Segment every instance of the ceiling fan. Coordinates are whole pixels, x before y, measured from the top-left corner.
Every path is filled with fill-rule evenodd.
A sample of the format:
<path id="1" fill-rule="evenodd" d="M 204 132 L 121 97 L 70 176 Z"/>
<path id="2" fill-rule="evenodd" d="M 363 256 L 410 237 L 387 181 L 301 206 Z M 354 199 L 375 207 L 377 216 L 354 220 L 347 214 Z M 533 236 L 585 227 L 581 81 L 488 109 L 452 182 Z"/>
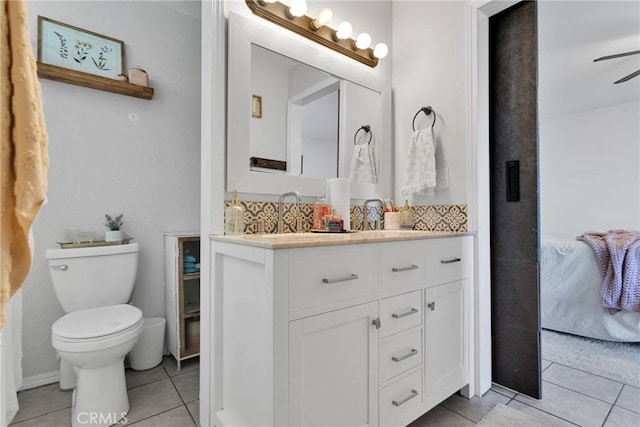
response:
<path id="1" fill-rule="evenodd" d="M 601 57 L 593 60 L 595 62 L 628 56 L 640 54 L 640 50 L 637 51 L 633 51 L 617 54 L 606 56 Z M 614 82 L 614 84 L 617 84 L 625 82 L 640 75 L 640 69 Z"/>

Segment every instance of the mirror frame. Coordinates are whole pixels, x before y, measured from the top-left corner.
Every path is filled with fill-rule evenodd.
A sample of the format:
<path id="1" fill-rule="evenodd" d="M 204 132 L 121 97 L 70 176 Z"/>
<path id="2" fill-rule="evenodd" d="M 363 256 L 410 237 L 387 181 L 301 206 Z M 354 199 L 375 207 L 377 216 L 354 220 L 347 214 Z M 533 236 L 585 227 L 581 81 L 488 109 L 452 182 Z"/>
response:
<path id="1" fill-rule="evenodd" d="M 228 39 L 227 150 L 226 190 L 230 192 L 265 194 L 279 194 L 297 189 L 302 196 L 317 196 L 326 193 L 326 179 L 304 177 L 251 170 L 249 164 L 250 153 L 251 101 L 252 97 L 251 80 L 251 45 L 255 44 L 329 73 L 380 93 L 382 101 L 390 103 L 390 82 L 384 83 L 371 68 L 288 32 L 272 24 L 260 22 L 254 17 L 246 17 L 230 12 L 228 22 Z M 392 148 L 390 142 L 383 145 L 382 141 L 390 141 L 390 138 L 383 138 L 389 133 L 383 129 L 388 121 L 384 120 L 384 105 L 380 126 L 384 133 L 380 138 L 379 184 L 363 184 L 351 182 L 351 199 L 390 196 L 392 186 L 391 163 Z M 340 145 L 349 144 L 350 139 L 340 128 Z"/>

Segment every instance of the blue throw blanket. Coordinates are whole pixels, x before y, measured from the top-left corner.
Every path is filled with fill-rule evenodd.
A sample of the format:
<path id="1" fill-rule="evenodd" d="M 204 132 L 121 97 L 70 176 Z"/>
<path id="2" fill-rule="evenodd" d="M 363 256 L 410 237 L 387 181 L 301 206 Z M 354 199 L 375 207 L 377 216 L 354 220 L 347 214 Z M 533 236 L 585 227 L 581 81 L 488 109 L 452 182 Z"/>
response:
<path id="1" fill-rule="evenodd" d="M 611 230 L 605 233 L 589 232 L 578 237 L 592 248 L 603 278 L 602 297 L 603 306 L 616 311 L 623 310 L 640 312 L 640 231 Z"/>

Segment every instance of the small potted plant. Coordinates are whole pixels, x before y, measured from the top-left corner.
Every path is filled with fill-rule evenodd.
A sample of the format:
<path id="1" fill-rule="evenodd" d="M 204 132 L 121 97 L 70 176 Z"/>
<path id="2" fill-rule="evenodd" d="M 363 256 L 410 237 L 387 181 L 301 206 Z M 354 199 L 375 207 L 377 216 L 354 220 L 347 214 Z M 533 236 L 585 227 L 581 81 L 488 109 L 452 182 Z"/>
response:
<path id="1" fill-rule="evenodd" d="M 123 233 L 121 227 L 123 224 L 122 217 L 123 219 L 123 214 L 119 214 L 114 218 L 107 214 L 105 214 L 105 222 L 104 224 L 109 230 L 105 232 L 105 242 L 117 242 L 123 240 Z"/>

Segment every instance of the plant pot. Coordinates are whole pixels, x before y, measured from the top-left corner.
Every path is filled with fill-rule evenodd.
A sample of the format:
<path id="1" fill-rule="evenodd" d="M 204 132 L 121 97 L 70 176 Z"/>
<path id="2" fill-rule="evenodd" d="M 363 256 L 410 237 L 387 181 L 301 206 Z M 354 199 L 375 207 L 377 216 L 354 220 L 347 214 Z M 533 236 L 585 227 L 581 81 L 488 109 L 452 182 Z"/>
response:
<path id="1" fill-rule="evenodd" d="M 108 230 L 110 231 L 105 231 L 105 239 L 103 239 L 107 242 L 115 242 L 122 241 L 124 236 L 122 230 Z"/>

